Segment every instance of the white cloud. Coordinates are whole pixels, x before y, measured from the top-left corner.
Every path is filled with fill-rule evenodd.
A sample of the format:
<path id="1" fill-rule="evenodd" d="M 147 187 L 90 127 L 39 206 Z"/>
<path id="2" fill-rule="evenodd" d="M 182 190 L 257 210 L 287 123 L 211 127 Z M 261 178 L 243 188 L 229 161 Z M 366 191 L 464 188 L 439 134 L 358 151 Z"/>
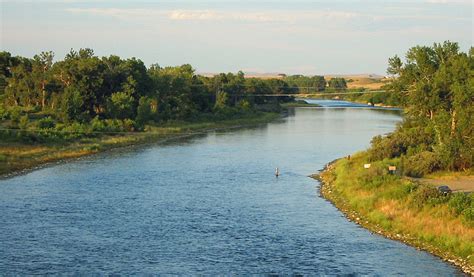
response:
<path id="1" fill-rule="evenodd" d="M 334 10 L 312 10 L 306 11 L 302 10 L 286 11 L 273 10 L 265 11 L 236 11 L 209 9 L 203 10 L 191 10 L 183 9 L 169 10 L 134 8 L 69 8 L 65 11 L 72 13 L 78 13 L 117 18 L 125 20 L 143 21 L 163 19 L 178 21 L 212 21 L 255 22 L 277 22 L 289 24 L 296 23 L 314 23 L 319 22 L 335 24 L 345 22 L 353 22 L 357 19 L 376 21 L 394 19 L 407 20 L 405 19 L 422 20 L 451 20 L 460 21 L 471 20 L 471 18 L 461 17 L 455 17 L 444 15 L 431 15 L 407 13 L 367 14 L 346 11 Z M 443 2 L 446 0 L 424 0 L 431 2 Z"/>
<path id="2" fill-rule="evenodd" d="M 65 10 L 72 13 L 79 13 L 113 17 L 122 19 L 137 20 L 143 20 L 163 18 L 180 21 L 229 21 L 252 22 L 284 22 L 289 23 L 304 20 L 349 20 L 363 15 L 354 12 L 334 11 L 330 10 L 324 11 L 295 11 L 291 12 L 279 11 L 266 11 L 260 12 L 238 11 L 214 10 L 170 10 L 146 9 L 129 9 L 107 8 L 70 8 Z"/>

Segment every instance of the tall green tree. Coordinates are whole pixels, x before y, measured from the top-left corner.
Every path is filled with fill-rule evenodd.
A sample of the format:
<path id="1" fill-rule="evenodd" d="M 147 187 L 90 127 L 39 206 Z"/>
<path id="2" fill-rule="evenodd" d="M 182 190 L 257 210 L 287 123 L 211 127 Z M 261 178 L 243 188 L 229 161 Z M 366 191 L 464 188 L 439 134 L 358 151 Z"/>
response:
<path id="1" fill-rule="evenodd" d="M 333 89 L 338 90 L 343 90 L 347 89 L 347 83 L 345 79 L 340 77 L 334 77 L 336 78 L 331 78 L 328 83 L 328 86 Z"/>
<path id="2" fill-rule="evenodd" d="M 444 167 L 448 169 L 465 169 L 474 165 L 473 121 L 474 111 L 474 64 L 472 55 L 460 52 L 458 44 L 447 41 L 441 44 L 435 43 L 432 47 L 422 46 L 417 46 L 408 50 L 405 63 L 396 56 L 389 59 L 388 73 L 397 76 L 388 87 L 391 92 L 399 95 L 408 115 L 406 120 L 413 122 L 411 128 L 424 128 L 429 131 L 433 141 L 429 150 L 435 152 L 440 159 Z"/>

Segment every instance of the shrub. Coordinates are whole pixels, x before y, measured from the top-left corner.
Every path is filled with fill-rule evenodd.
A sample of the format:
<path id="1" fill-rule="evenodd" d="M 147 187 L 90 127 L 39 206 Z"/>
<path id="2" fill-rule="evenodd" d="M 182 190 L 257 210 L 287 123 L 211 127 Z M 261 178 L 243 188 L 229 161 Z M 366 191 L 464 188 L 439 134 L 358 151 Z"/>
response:
<path id="1" fill-rule="evenodd" d="M 448 205 L 454 213 L 456 215 L 458 215 L 462 213 L 466 210 L 471 206 L 471 197 L 463 193 L 454 193 L 450 198 Z"/>
<path id="2" fill-rule="evenodd" d="M 245 100 L 242 100 L 238 102 L 238 106 L 241 110 L 245 111 L 249 111 L 251 107 L 249 101 L 248 101 L 244 99 Z"/>
<path id="3" fill-rule="evenodd" d="M 9 110 L 9 116 L 12 121 L 16 123 L 18 123 L 20 119 L 21 115 L 22 112 L 20 107 L 14 107 Z"/>
<path id="4" fill-rule="evenodd" d="M 440 168 L 440 162 L 436 154 L 428 151 L 424 151 L 407 158 L 403 167 L 406 175 L 414 177 L 420 177 L 424 175 L 432 172 Z"/>
<path id="5" fill-rule="evenodd" d="M 18 123 L 19 128 L 23 130 L 26 129 L 29 123 L 29 119 L 27 114 L 26 114 L 22 116 L 21 116 Z"/>
<path id="6" fill-rule="evenodd" d="M 89 134 L 91 130 L 85 125 L 77 122 L 73 122 L 73 123 L 66 126 L 61 130 L 63 133 L 64 138 L 71 139 L 83 137 L 84 135 Z"/>
<path id="7" fill-rule="evenodd" d="M 126 131 L 131 132 L 135 131 L 135 125 L 136 125 L 135 121 L 134 121 L 130 119 L 126 119 L 124 120 L 123 121 L 123 129 Z"/>
<path id="8" fill-rule="evenodd" d="M 442 199 L 447 198 L 442 195 L 435 187 L 428 185 L 419 185 L 416 190 L 412 193 L 411 201 L 410 202 L 413 207 L 421 209 L 424 205 L 429 204 L 435 204 L 441 202 Z"/>
<path id="9" fill-rule="evenodd" d="M 469 195 L 464 193 L 454 193 L 449 200 L 448 205 L 453 213 L 457 216 L 462 215 L 464 221 L 470 226 L 474 226 L 474 195 L 472 194 Z"/>
<path id="10" fill-rule="evenodd" d="M 123 130 L 123 125 L 122 121 L 115 119 L 106 119 L 104 122 L 106 126 L 106 130 L 104 131 L 111 132 L 122 132 Z"/>
<path id="11" fill-rule="evenodd" d="M 97 132 L 102 132 L 106 130 L 106 123 L 105 125 L 104 121 L 100 120 L 98 116 L 97 116 L 93 118 L 90 123 L 92 130 L 92 131 Z"/>
<path id="12" fill-rule="evenodd" d="M 399 126 L 395 132 L 385 137 L 379 136 L 374 137 L 371 142 L 372 146 L 369 152 L 371 161 L 380 160 L 387 158 L 392 158 L 400 156 L 411 152 L 408 154 L 413 155 L 419 152 L 429 150 L 433 142 L 432 130 L 428 127 L 419 127 L 413 126 L 416 122 L 406 120 L 403 124 Z"/>
<path id="13" fill-rule="evenodd" d="M 48 117 L 43 118 L 37 121 L 37 127 L 41 129 L 50 129 L 55 127 L 55 122 L 52 118 L 48 116 Z"/>

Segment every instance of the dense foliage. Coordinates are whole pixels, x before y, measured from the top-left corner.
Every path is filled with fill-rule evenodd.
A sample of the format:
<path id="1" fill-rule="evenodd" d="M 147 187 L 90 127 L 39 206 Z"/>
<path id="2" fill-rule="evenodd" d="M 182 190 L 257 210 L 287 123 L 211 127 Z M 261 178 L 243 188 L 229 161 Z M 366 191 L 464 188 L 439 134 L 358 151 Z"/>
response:
<path id="1" fill-rule="evenodd" d="M 405 63 L 397 56 L 389 59 L 388 73 L 395 76 L 388 88 L 391 93 L 397 96 L 406 112 L 405 120 L 394 133 L 384 138 L 379 137 L 373 138 L 371 151 L 372 159 L 377 160 L 385 158 L 403 157 L 405 172 L 414 176 L 420 176 L 436 170 L 465 170 L 474 167 L 474 48 L 471 48 L 469 53 L 460 52 L 458 44 L 450 42 L 446 42 L 442 44 L 435 44 L 431 47 L 413 47 L 407 52 Z"/>
<path id="2" fill-rule="evenodd" d="M 286 76 L 284 79 L 289 85 L 295 88 L 296 88 L 299 93 L 303 93 L 320 92 L 325 90 L 326 88 L 327 83 L 324 77 L 325 76 L 312 76 L 296 75 L 292 75 L 290 76 Z"/>
<path id="3" fill-rule="evenodd" d="M 345 79 L 341 77 L 334 77 L 336 78 L 332 78 L 328 81 L 328 85 L 330 89 L 331 88 L 335 90 L 343 90 L 347 89 L 347 83 Z"/>
<path id="4" fill-rule="evenodd" d="M 155 64 L 147 68 L 141 60 L 135 58 L 123 59 L 117 56 L 97 57 L 91 49 L 81 49 L 77 51 L 71 50 L 63 60 L 55 61 L 53 52 L 44 52 L 31 58 L 13 57 L 9 52 L 0 52 L 0 117 L 3 129 L 41 130 L 58 131 L 70 135 L 76 131 L 83 133 L 85 129 L 91 132 L 108 131 L 112 132 L 133 131 L 141 129 L 147 123 L 158 123 L 176 120 L 194 120 L 204 116 L 208 118 L 223 119 L 235 117 L 258 110 L 271 110 L 276 108 L 276 98 L 267 96 L 273 94 L 290 94 L 296 90 L 282 79 L 261 79 L 245 78 L 242 72 L 235 74 L 230 73 L 207 77 L 196 75 L 194 69 L 189 65 L 173 67 L 161 67 Z M 289 96 L 278 99 L 289 100 Z"/>

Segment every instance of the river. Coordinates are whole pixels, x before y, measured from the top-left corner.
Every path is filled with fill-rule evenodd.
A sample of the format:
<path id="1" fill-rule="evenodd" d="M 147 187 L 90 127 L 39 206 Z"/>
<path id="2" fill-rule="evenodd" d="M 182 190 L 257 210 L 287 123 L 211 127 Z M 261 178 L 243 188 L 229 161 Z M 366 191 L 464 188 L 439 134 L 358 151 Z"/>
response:
<path id="1" fill-rule="evenodd" d="M 219 273 L 266 274 L 394 275 L 399 274 L 424 276 L 461 274 L 456 268 L 427 253 L 374 234 L 345 219 L 338 210 L 318 194 L 319 183 L 307 176 L 316 172 L 331 160 L 367 148 L 373 136 L 390 132 L 401 119 L 398 111 L 354 106 L 341 102 L 312 100 L 325 106 L 321 108 L 294 108 L 286 118 L 259 127 L 211 133 L 157 145 L 149 145 L 111 151 L 78 160 L 47 167 L 13 178 L 0 180 L 0 273 L 5 274 L 133 274 L 215 274 Z M 277 179 L 273 173 L 277 166 L 282 175 Z"/>

